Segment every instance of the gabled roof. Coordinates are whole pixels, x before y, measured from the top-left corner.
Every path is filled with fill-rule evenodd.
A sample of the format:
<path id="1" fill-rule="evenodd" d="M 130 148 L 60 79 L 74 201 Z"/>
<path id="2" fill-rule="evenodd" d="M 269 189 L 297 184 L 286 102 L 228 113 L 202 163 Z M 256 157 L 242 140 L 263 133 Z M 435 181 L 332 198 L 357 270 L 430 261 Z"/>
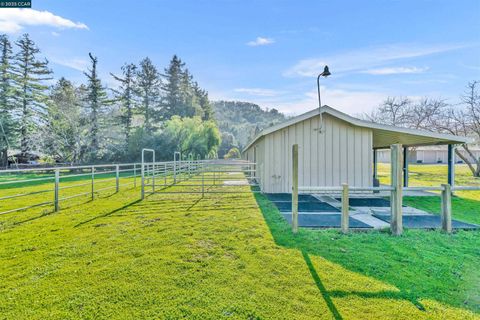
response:
<path id="1" fill-rule="evenodd" d="M 320 110 L 321 114 L 327 114 L 356 126 L 373 129 L 373 148 L 387 148 L 392 144 L 399 143 L 408 146 L 422 146 L 431 145 L 454 144 L 460 144 L 473 142 L 469 138 L 446 134 L 437 133 L 421 130 L 405 128 L 382 124 L 359 119 L 346 114 L 324 104 Z M 243 151 L 247 150 L 260 138 L 274 132 L 303 121 L 319 115 L 319 109 L 315 109 L 281 123 L 263 130 L 245 147 Z"/>

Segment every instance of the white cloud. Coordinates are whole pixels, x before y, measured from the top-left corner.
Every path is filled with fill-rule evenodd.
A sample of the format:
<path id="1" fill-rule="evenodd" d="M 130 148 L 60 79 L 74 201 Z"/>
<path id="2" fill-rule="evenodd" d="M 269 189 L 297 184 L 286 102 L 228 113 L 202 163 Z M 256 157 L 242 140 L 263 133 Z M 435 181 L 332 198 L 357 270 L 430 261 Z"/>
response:
<path id="1" fill-rule="evenodd" d="M 354 50 L 334 55 L 310 59 L 301 60 L 284 73 L 285 76 L 293 76 L 310 77 L 318 75 L 323 69 L 324 65 L 329 65 L 330 69 L 333 74 L 351 72 L 360 72 L 363 70 L 383 66 L 393 61 L 405 60 L 454 50 L 468 47 L 468 45 L 462 44 L 434 45 L 429 46 L 410 44 L 393 44 L 382 46 L 363 48 Z"/>
<path id="2" fill-rule="evenodd" d="M 276 96 L 284 92 L 270 89 L 258 88 L 238 88 L 233 90 L 236 92 L 243 93 L 244 93 L 248 95 L 254 96 L 271 97 Z"/>
<path id="3" fill-rule="evenodd" d="M 275 41 L 274 39 L 270 38 L 261 37 L 257 37 L 254 41 L 251 41 L 246 44 L 249 46 L 261 46 L 273 44 Z"/>
<path id="4" fill-rule="evenodd" d="M 387 67 L 383 68 L 369 69 L 361 72 L 364 73 L 374 75 L 383 75 L 402 74 L 415 74 L 422 73 L 428 70 L 430 68 L 426 67 L 421 68 L 417 67 Z"/>
<path id="5" fill-rule="evenodd" d="M 322 105 L 328 105 L 334 108 L 351 115 L 361 114 L 366 112 L 370 112 L 389 96 L 387 93 L 370 91 L 363 91 L 347 90 L 323 87 L 322 85 L 321 89 Z M 317 91 L 313 90 L 305 93 L 301 99 L 297 99 L 297 101 L 282 102 L 278 102 L 271 104 L 266 102 L 260 105 L 270 107 L 277 107 L 280 111 L 290 115 L 297 115 L 308 111 L 318 107 L 318 100 Z"/>
<path id="6" fill-rule="evenodd" d="M 60 59 L 56 58 L 52 58 L 51 61 L 56 64 L 68 67 L 82 72 L 87 70 L 88 66 L 88 61 L 84 59 L 80 58 Z"/>
<path id="7" fill-rule="evenodd" d="M 22 27 L 14 22 L 9 21 L 5 21 L 0 19 L 0 32 L 12 34 L 17 33 L 22 29 Z M 4 9 L 4 11 L 7 11 L 11 9 L 9 9 Z M 1 10 L 0 13 L 1 15 Z"/>
<path id="8" fill-rule="evenodd" d="M 0 10 L 0 32 L 9 33 L 17 33 L 22 30 L 26 26 L 48 26 L 63 29 L 69 28 L 78 29 L 84 29 L 88 30 L 88 27 L 84 23 L 74 22 L 68 19 L 55 15 L 48 11 L 42 11 L 31 9 L 25 9 L 9 8 L 11 9 Z"/>
<path id="9" fill-rule="evenodd" d="M 59 35 L 60 37 L 60 33 L 53 31 L 51 32 L 52 36 L 58 37 Z"/>

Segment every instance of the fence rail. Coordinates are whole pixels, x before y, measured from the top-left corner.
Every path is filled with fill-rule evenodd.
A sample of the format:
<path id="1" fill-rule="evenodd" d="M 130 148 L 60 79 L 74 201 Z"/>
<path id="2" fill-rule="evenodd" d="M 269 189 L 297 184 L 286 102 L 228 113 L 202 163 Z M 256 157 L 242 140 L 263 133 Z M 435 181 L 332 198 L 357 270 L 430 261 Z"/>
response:
<path id="1" fill-rule="evenodd" d="M 136 188 L 140 178 L 142 200 L 146 194 L 162 192 L 167 193 L 230 193 L 252 192 L 247 190 L 227 188 L 223 187 L 249 186 L 258 187 L 258 178 L 255 173 L 255 163 L 243 161 L 198 160 L 181 160 L 176 155 L 174 161 L 156 162 L 153 150 L 144 150 L 142 159 L 142 163 L 92 165 L 0 170 L 0 215 L 21 211 L 33 208 L 51 206 L 54 211 L 59 211 L 64 203 L 70 200 L 84 197 L 88 200 L 93 200 L 101 192 L 111 191 L 117 193 L 124 187 L 131 187 Z M 145 160 L 148 152 L 152 153 L 151 162 Z"/>
<path id="2" fill-rule="evenodd" d="M 390 191 L 391 217 L 390 227 L 393 235 L 400 235 L 403 230 L 403 225 L 402 218 L 403 210 L 402 206 L 403 200 L 403 191 L 440 191 L 441 203 L 441 212 L 442 230 L 450 234 L 452 230 L 452 210 L 451 197 L 453 192 L 458 191 L 480 191 L 480 186 L 455 186 L 453 187 L 448 184 L 443 184 L 440 186 L 426 186 L 404 187 L 401 186 L 402 177 L 401 162 L 402 164 L 401 151 L 401 145 L 391 145 L 392 154 L 391 181 L 391 186 L 367 187 L 350 186 L 346 183 L 341 186 L 298 186 L 298 145 L 293 145 L 292 152 L 292 222 L 292 230 L 294 233 L 298 232 L 298 193 L 324 193 L 328 192 L 341 193 L 341 231 L 346 234 L 349 229 L 349 198 L 351 192 L 374 191 Z"/>
<path id="3" fill-rule="evenodd" d="M 44 168 L 12 169 L 0 171 L 0 215 L 43 206 L 53 206 L 54 211 L 60 210 L 62 202 L 72 199 L 89 196 L 88 200 L 95 199 L 95 194 L 101 191 L 113 189 L 118 192 L 122 186 L 136 185 L 139 177 L 140 163 L 125 163 L 123 164 L 112 164 L 81 166 L 69 166 Z M 124 182 L 128 179 L 134 181 Z M 26 206 L 28 202 L 33 203 Z"/>
<path id="4" fill-rule="evenodd" d="M 142 199 L 147 195 L 156 193 L 187 194 L 202 194 L 202 196 L 206 193 L 235 193 L 260 192 L 254 188 L 259 187 L 258 181 L 260 179 L 256 176 L 255 163 L 241 160 L 177 160 L 176 155 L 173 162 L 142 162 Z M 230 187 L 242 187 L 245 186 L 254 187 L 247 190 L 239 189 L 233 189 Z"/>

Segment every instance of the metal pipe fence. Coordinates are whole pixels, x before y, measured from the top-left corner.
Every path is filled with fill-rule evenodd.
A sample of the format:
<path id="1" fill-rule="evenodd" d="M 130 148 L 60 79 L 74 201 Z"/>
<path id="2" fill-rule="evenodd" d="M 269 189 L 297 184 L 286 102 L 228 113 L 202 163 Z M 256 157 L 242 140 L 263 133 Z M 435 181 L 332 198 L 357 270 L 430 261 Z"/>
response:
<path id="1" fill-rule="evenodd" d="M 102 192 L 110 191 L 117 193 L 124 187 L 136 187 L 140 178 L 142 199 L 146 194 L 163 193 L 229 193 L 258 192 L 259 180 L 255 173 L 254 163 L 243 161 L 197 160 L 181 160 L 177 156 L 174 161 L 156 162 L 153 150 L 143 150 L 152 153 L 151 162 L 146 161 L 143 153 L 142 163 L 134 163 L 40 168 L 16 169 L 0 171 L 0 215 L 16 212 L 39 207 L 51 207 L 53 211 L 59 211 L 64 203 L 70 200 L 85 198 L 85 202 L 93 200 Z M 246 186 L 251 188 L 233 188 Z"/>
<path id="2" fill-rule="evenodd" d="M 93 200 L 100 191 L 115 189 L 115 192 L 119 192 L 121 187 L 131 186 L 136 187 L 138 178 L 140 178 L 139 171 L 141 164 L 137 163 L 116 164 L 41 168 L 16 169 L 0 171 L 0 215 L 24 210 L 32 208 L 52 206 L 54 211 L 60 210 L 62 203 L 68 200 L 88 196 L 88 200 Z"/>
<path id="3" fill-rule="evenodd" d="M 240 160 L 180 160 L 175 157 L 173 162 L 146 162 L 142 163 L 143 172 L 142 179 L 142 199 L 147 195 L 157 193 L 187 194 L 224 193 L 234 193 L 259 192 L 259 179 L 255 174 L 254 163 Z M 251 187 L 249 188 L 233 188 L 235 187 Z"/>

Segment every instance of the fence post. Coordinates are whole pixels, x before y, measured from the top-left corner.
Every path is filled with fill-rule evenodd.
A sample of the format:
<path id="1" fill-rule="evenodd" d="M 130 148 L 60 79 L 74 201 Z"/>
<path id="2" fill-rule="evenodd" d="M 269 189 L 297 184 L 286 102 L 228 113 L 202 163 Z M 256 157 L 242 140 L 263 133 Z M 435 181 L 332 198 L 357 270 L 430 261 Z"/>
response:
<path id="1" fill-rule="evenodd" d="M 441 218 L 442 222 L 442 230 L 447 233 L 450 234 L 452 231 L 452 222 L 451 220 L 452 216 L 451 195 L 451 188 L 450 184 L 442 184 L 443 189 L 442 192 L 442 204 L 441 206 L 442 210 L 442 214 Z"/>
<path id="2" fill-rule="evenodd" d="M 173 171 L 174 184 L 176 184 L 176 180 L 177 182 L 176 177 L 176 156 L 174 155 Z"/>
<path id="3" fill-rule="evenodd" d="M 152 191 L 154 194 L 155 190 L 155 176 L 156 172 L 155 163 L 155 158 L 154 161 L 152 165 L 153 169 L 152 174 Z"/>
<path id="4" fill-rule="evenodd" d="M 95 168 L 93 165 L 91 168 L 91 200 L 94 200 L 94 180 L 95 172 Z"/>
<path id="5" fill-rule="evenodd" d="M 204 196 L 204 170 L 205 172 L 204 167 L 204 166 L 202 163 L 202 199 Z"/>
<path id="6" fill-rule="evenodd" d="M 342 190 L 342 198 L 341 200 L 342 204 L 341 225 L 341 230 L 344 234 L 348 233 L 349 229 L 349 185 L 345 183 L 346 184 L 342 184 L 343 189 Z"/>
<path id="7" fill-rule="evenodd" d="M 134 163 L 133 173 L 134 175 L 134 188 L 136 188 L 137 184 L 136 168 L 136 163 Z"/>
<path id="8" fill-rule="evenodd" d="M 402 144 L 392 144 L 391 147 L 391 186 L 393 190 L 391 192 L 391 230 L 392 234 L 397 236 L 402 234 L 403 230 L 402 211 Z"/>
<path id="9" fill-rule="evenodd" d="M 145 169 L 145 165 L 142 158 L 141 171 L 141 199 L 143 200 L 145 196 Z"/>
<path id="10" fill-rule="evenodd" d="M 298 144 L 294 144 L 292 147 L 292 229 L 293 233 L 298 233 Z"/>
<path id="11" fill-rule="evenodd" d="M 54 210 L 55 212 L 59 211 L 60 207 L 59 206 L 59 192 L 60 174 L 59 169 L 55 169 L 55 180 L 54 199 Z"/>
<path id="12" fill-rule="evenodd" d="M 116 173 L 116 191 L 118 194 L 119 190 L 119 165 L 116 165 L 115 169 Z"/>

